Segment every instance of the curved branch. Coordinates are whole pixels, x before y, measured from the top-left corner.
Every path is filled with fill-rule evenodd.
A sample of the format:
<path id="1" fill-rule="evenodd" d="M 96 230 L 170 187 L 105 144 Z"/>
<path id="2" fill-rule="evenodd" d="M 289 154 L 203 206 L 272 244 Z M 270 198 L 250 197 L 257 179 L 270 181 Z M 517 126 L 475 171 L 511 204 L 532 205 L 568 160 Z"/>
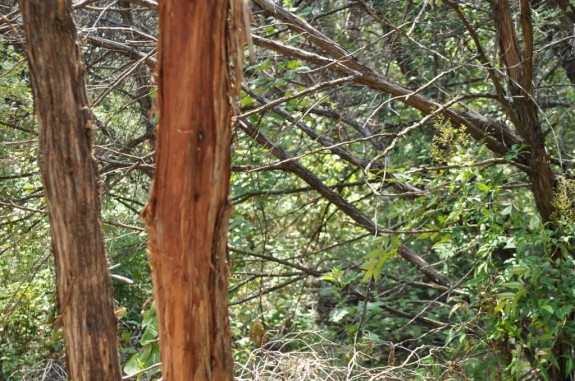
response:
<path id="1" fill-rule="evenodd" d="M 397 100 L 405 103 L 426 114 L 430 114 L 442 107 L 442 105 L 401 86 L 366 67 L 363 72 L 359 73 L 342 62 L 325 57 L 258 36 L 252 36 L 253 40 L 256 45 L 323 67 L 343 75 L 358 75 L 351 81 L 389 94 Z M 522 141 L 517 135 L 502 123 L 486 117 L 475 112 L 458 110 L 450 108 L 446 108 L 440 113 L 453 124 L 465 126 L 468 133 L 476 140 L 486 144 L 487 148 L 499 155 L 504 156 L 509 153 L 509 148 L 514 145 L 521 145 Z M 522 154 L 517 160 L 522 164 L 528 164 L 527 158 Z"/>

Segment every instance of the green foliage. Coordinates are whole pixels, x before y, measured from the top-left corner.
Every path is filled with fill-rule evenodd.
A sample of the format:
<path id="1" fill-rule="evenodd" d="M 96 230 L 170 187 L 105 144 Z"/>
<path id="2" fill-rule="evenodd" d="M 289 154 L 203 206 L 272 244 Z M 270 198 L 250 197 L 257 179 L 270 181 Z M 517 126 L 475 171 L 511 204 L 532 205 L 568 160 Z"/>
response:
<path id="1" fill-rule="evenodd" d="M 129 375 L 136 375 L 137 380 L 146 379 L 144 380 L 156 379 L 152 377 L 160 372 L 160 355 L 158 341 L 158 326 L 155 302 L 149 304 L 148 309 L 144 311 L 141 327 L 142 331 L 139 341 L 140 348 L 129 359 L 124 366 L 124 372 Z"/>
<path id="2" fill-rule="evenodd" d="M 3 369 L 6 374 L 12 374 L 14 378 L 27 367 L 35 365 L 39 358 L 60 357 L 63 346 L 61 338 L 57 332 L 53 330 L 53 324 L 56 318 L 55 313 L 54 280 L 52 272 L 46 268 L 41 269 L 29 279 L 5 285 L 0 291 L 0 309 L 3 313 L 0 319 L 0 357 L 3 363 Z"/>
<path id="3" fill-rule="evenodd" d="M 363 281 L 366 282 L 372 279 L 376 282 L 379 280 L 383 267 L 390 258 L 397 254 L 397 248 L 400 244 L 400 240 L 398 236 L 388 237 L 384 236 L 374 240 L 378 247 L 368 253 L 364 258 L 365 262 L 361 265 L 361 269 L 365 270 L 365 273 L 363 277 Z"/>
<path id="4" fill-rule="evenodd" d="M 533 358 L 540 374 L 546 379 L 550 379 L 549 366 L 560 367 L 559 362 L 566 364 L 572 363 L 572 358 L 568 351 L 558 355 L 553 349 L 554 345 L 559 339 L 569 347 L 575 345 L 573 338 L 575 324 L 571 318 L 575 301 L 573 272 L 575 264 L 571 257 L 567 257 L 562 260 L 553 260 L 549 250 L 562 250 L 554 243 L 553 232 L 542 230 L 538 232 L 530 232 L 529 237 L 535 239 L 532 243 L 506 262 L 504 270 L 498 270 L 493 266 L 487 266 L 478 271 L 470 284 L 484 291 L 472 296 L 470 308 L 466 306 L 467 311 L 477 311 L 474 318 L 470 319 L 465 327 L 469 331 L 469 324 L 484 327 L 483 336 L 471 337 L 462 332 L 457 333 L 460 337 L 457 351 L 470 354 L 479 350 L 493 351 L 492 357 L 497 360 L 487 367 L 501 366 L 510 377 L 520 378 L 531 369 L 526 358 Z M 472 357 L 464 361 L 472 372 L 485 371 Z M 506 364 L 505 355 L 509 356 L 510 362 Z M 516 236 L 527 236 L 524 231 Z M 560 247 L 569 243 L 560 243 Z M 536 255 L 529 254 L 534 251 Z"/>

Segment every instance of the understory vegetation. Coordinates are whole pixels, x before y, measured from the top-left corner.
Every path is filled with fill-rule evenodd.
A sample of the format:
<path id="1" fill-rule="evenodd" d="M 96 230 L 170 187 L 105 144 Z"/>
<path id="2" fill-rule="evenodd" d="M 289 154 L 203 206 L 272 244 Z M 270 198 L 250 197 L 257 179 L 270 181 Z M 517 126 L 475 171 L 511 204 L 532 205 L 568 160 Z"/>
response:
<path id="1" fill-rule="evenodd" d="M 526 1 L 286 0 L 255 0 L 251 2 L 253 47 L 247 47 L 243 84 L 233 128 L 231 194 L 233 209 L 228 232 L 230 263 L 229 307 L 237 380 L 571 380 L 575 373 L 575 138 L 575 5 L 559 0 Z M 134 380 L 158 380 L 161 376 L 157 323 L 142 211 L 146 203 L 154 170 L 154 132 L 157 124 L 155 79 L 157 18 L 156 0 L 77 0 L 74 4 L 95 123 L 102 202 L 102 222 L 113 283 L 123 371 Z M 49 228 L 39 169 L 38 141 L 21 19 L 15 1 L 0 1 L 0 380 L 66 380 L 62 327 L 58 317 Z"/>

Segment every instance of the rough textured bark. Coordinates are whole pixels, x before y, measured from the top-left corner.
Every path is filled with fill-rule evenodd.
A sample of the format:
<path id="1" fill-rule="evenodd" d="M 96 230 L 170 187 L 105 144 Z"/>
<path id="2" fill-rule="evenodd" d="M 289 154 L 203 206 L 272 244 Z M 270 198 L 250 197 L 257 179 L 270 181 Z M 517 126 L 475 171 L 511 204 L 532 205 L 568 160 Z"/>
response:
<path id="1" fill-rule="evenodd" d="M 553 213 L 554 177 L 550 167 L 545 147 L 545 139 L 538 116 L 538 107 L 536 103 L 532 82 L 533 48 L 533 32 L 530 8 L 527 0 L 520 0 L 520 14 L 521 29 L 523 36 L 523 49 L 521 49 L 516 34 L 516 29 L 509 2 L 503 0 L 499 1 L 491 0 L 491 5 L 499 38 L 500 50 L 501 57 L 507 71 L 509 93 L 513 98 L 513 104 L 512 108 L 515 115 L 515 127 L 529 148 L 530 154 L 529 169 L 527 173 L 530 178 L 535 201 L 543 221 L 550 222 Z"/>
<path id="2" fill-rule="evenodd" d="M 159 79 L 159 101 L 160 118 L 157 140 L 156 171 L 149 201 L 144 214 L 148 228 L 154 290 L 158 314 L 163 377 L 165 381 L 180 380 L 231 380 L 233 376 L 233 365 L 231 353 L 231 338 L 227 313 L 227 288 L 228 260 L 226 236 L 229 207 L 227 201 L 229 187 L 231 127 L 230 86 L 226 48 L 226 24 L 229 0 L 194 0 L 184 1 L 166 0 L 160 2 Z"/>
<path id="3" fill-rule="evenodd" d="M 28 54 L 36 112 L 40 123 L 40 148 L 42 177 L 48 211 L 56 269 L 60 319 L 63 323 L 67 354 L 69 380 L 121 380 L 111 281 L 109 275 L 100 220 L 100 207 L 97 166 L 93 156 L 91 112 L 88 104 L 84 80 L 84 70 L 77 42 L 77 35 L 70 2 L 66 0 L 21 0 L 20 4 L 28 41 Z"/>

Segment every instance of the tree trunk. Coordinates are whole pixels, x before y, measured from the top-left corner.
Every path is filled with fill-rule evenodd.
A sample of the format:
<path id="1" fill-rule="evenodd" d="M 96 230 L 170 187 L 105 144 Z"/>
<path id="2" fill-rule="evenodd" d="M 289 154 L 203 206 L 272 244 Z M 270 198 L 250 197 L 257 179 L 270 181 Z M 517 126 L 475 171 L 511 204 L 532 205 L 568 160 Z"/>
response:
<path id="1" fill-rule="evenodd" d="M 545 136 L 541 128 L 533 83 L 533 70 L 534 38 L 531 11 L 531 7 L 528 0 L 520 0 L 520 22 L 523 40 L 521 48 L 516 33 L 517 27 L 513 19 L 510 5 L 507 0 L 490 0 L 499 37 L 500 51 L 501 58 L 506 67 L 508 76 L 508 89 L 513 101 L 511 107 L 514 113 L 514 124 L 530 151 L 530 169 L 528 173 L 536 205 L 543 222 L 547 224 L 547 228 L 554 229 L 553 217 L 555 210 L 553 202 L 555 177 L 549 163 L 545 145 Z M 570 355 L 571 349 L 566 340 L 566 336 L 562 333 L 556 340 L 551 350 L 557 361 L 557 367 L 550 362 L 547 368 L 548 373 L 554 381 L 571 380 L 571 374 L 567 373 L 567 360 Z M 556 263 L 562 259 L 560 250 L 552 248 L 550 255 L 551 259 Z M 535 358 L 531 356 L 530 361 L 535 365 Z"/>
<path id="2" fill-rule="evenodd" d="M 109 275 L 100 220 L 100 198 L 97 181 L 98 175 L 96 162 L 93 156 L 93 133 L 91 116 L 83 77 L 84 73 L 71 6 L 69 0 L 19 0 L 28 41 L 28 54 L 36 112 L 40 123 L 40 149 L 42 178 L 51 229 L 53 251 L 55 260 L 60 319 L 63 323 L 69 375 L 69 380 L 121 380 L 111 281 Z"/>
<path id="3" fill-rule="evenodd" d="M 229 380 L 233 379 L 233 363 L 231 353 L 231 339 L 227 311 L 227 289 L 228 259 L 226 235 L 229 210 L 227 199 L 229 189 L 231 128 L 230 87 L 226 43 L 226 24 L 229 0 L 193 0 L 185 1 L 165 0 L 160 2 L 159 81 L 158 103 L 160 114 L 156 151 L 156 169 L 150 198 L 144 214 L 148 228 L 155 300 L 157 304 L 163 377 L 164 381 Z"/>

